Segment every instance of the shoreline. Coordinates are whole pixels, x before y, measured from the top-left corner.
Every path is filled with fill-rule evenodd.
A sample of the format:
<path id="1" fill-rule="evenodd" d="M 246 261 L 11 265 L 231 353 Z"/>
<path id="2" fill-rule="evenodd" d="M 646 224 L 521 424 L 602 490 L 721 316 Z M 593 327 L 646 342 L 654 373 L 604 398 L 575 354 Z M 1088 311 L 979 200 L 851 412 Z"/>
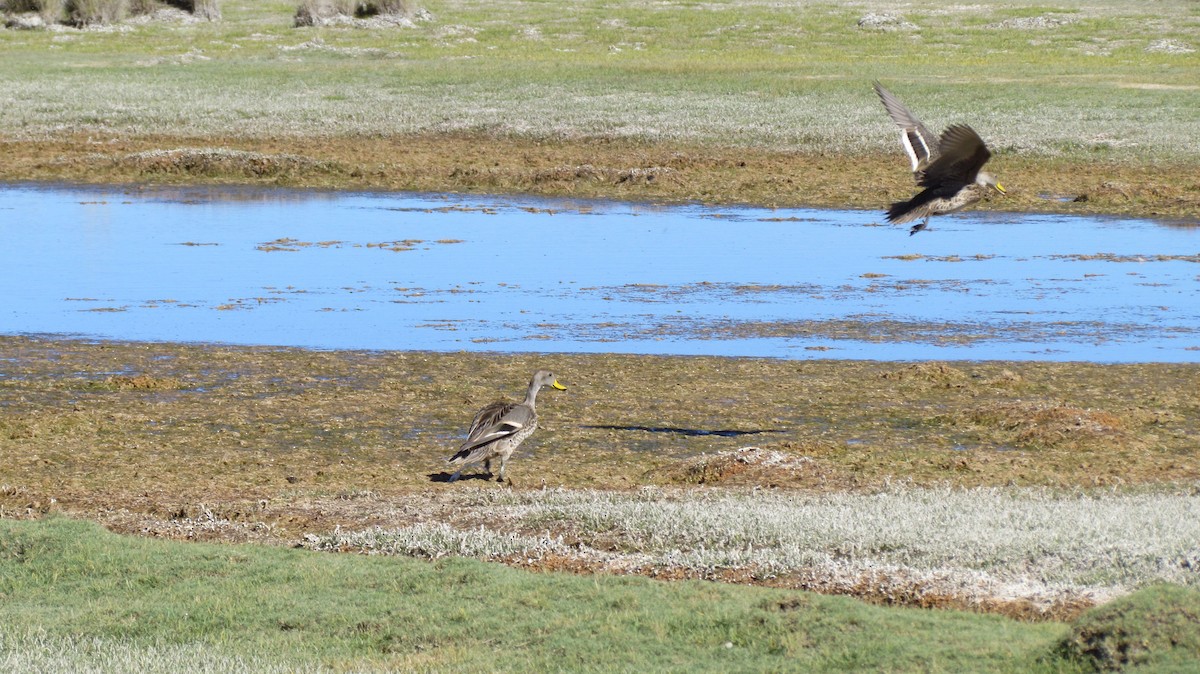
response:
<path id="1" fill-rule="evenodd" d="M 43 140 L 0 138 L 9 155 L 0 170 L 0 182 L 177 186 L 220 185 L 356 191 L 442 193 L 596 199 L 616 201 L 766 207 L 829 207 L 877 211 L 881 221 L 888 202 L 910 197 L 914 188 L 902 156 L 788 152 L 752 147 L 718 147 L 612 140 L 559 141 L 478 135 L 451 134 L 362 138 L 269 139 L 138 136 L 96 142 L 85 136 Z M 1093 163 L 1048 158 L 1002 155 L 993 159 L 992 172 L 1002 177 L 1009 194 L 988 199 L 974 208 L 1008 212 L 1121 215 L 1179 221 L 1184 226 L 1200 225 L 1195 214 L 1200 208 L 1200 183 L 1176 180 L 1177 173 L 1195 170 L 1190 165 Z"/>

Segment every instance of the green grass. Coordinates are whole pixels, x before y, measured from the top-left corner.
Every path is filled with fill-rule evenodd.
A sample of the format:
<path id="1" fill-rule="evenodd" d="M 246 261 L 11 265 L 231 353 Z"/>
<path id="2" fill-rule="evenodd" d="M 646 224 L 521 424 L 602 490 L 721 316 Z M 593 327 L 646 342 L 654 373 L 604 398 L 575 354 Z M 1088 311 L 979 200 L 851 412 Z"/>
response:
<path id="1" fill-rule="evenodd" d="M 1179 0 L 1141 7 L 1115 2 L 988 2 L 946 9 L 936 3 L 915 3 L 902 13 L 917 31 L 877 32 L 857 27 L 861 15 L 894 10 L 890 2 L 856 5 L 736 2 L 688 3 L 526 2 L 473 3 L 448 0 L 424 2 L 435 18 L 406 29 L 292 28 L 295 3 L 225 2 L 222 22 L 139 25 L 120 33 L 7 31 L 0 38 L 0 90 L 5 92 L 0 134 L 36 138 L 68 128 L 102 134 L 230 135 L 252 137 L 464 131 L 539 138 L 596 137 L 856 152 L 894 151 L 894 130 L 884 123 L 869 83 L 882 78 L 934 127 L 966 119 L 982 128 L 996 150 L 1039 155 L 1134 160 L 1195 160 L 1200 154 L 1200 90 L 1193 81 L 1200 53 L 1161 53 L 1148 48 L 1165 37 L 1200 49 L 1200 20 L 1193 4 Z M 1066 16 L 1071 22 L 1046 28 L 1005 28 L 1004 20 Z"/>
<path id="2" fill-rule="evenodd" d="M 1094 610 L 1074 624 L 1069 635 L 1060 645 L 1060 654 L 1073 661 L 1101 671 L 1117 670 L 1143 672 L 1194 672 L 1200 659 L 1200 592 L 1169 585 L 1159 585 Z"/>
<path id="3" fill-rule="evenodd" d="M 1056 623 L 1024 624 L 993 616 L 910 609 L 885 609 L 844 598 L 698 582 L 665 583 L 637 578 L 535 574 L 458 558 L 430 562 L 252 546 L 184 544 L 115 536 L 90 523 L 53 518 L 34 522 L 0 521 L 0 662 L 27 663 L 40 655 L 22 650 L 39 643 L 83 662 L 113 652 L 153 662 L 192 652 L 202 663 L 247 661 L 250 672 L 271 667 L 480 671 L 781 671 L 1066 672 L 1078 670 L 1056 651 L 1068 628 Z"/>

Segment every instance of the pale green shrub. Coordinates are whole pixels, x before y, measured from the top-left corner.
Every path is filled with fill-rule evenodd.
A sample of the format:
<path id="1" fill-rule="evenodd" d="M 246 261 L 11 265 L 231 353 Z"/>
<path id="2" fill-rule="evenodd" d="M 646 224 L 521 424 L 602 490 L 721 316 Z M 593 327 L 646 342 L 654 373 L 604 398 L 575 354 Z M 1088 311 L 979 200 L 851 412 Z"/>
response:
<path id="1" fill-rule="evenodd" d="M 309 539 L 310 548 L 429 556 L 458 555 L 489 559 L 564 554 L 563 534 L 578 542 L 567 552 L 605 569 L 667 567 L 705 573 L 721 569 L 742 569 L 761 574 L 805 573 L 820 587 L 850 587 L 867 577 L 877 584 L 915 585 L 968 596 L 1010 596 L 1039 600 L 1060 596 L 1112 597 L 1160 581 L 1200 587 L 1200 498 L 1188 489 L 1147 493 L 1059 493 L 1042 489 L 892 489 L 873 494 L 813 494 L 721 491 L 674 492 L 649 489 L 635 493 L 562 490 L 531 492 L 463 492 L 464 507 L 486 520 L 542 535 L 424 525 L 388 530 L 378 528 Z"/>

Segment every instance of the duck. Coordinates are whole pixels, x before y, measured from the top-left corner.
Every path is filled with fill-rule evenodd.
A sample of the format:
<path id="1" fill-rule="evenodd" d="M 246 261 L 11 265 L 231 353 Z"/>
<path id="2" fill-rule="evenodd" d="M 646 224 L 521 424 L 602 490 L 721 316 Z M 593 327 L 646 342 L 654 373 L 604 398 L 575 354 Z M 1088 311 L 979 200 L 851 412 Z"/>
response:
<path id="1" fill-rule="evenodd" d="M 513 453 L 537 429 L 536 396 L 545 385 L 564 392 L 567 388 L 559 383 L 553 373 L 547 370 L 538 370 L 531 379 L 524 400 L 519 402 L 501 400 L 487 405 L 475 414 L 466 439 L 455 454 L 447 459 L 447 463 L 458 468 L 449 479 L 449 483 L 458 480 L 464 467 L 482 462 L 490 478 L 492 462 L 499 459 L 497 482 L 504 482 L 507 462 Z"/>
<path id="2" fill-rule="evenodd" d="M 919 219 L 922 221 L 910 227 L 910 236 L 926 229 L 930 217 L 957 212 L 978 202 L 992 190 L 1005 194 L 1006 190 L 991 174 L 981 170 L 991 156 L 991 152 L 977 132 L 967 124 L 954 124 L 946 128 L 940 136 L 934 136 L 898 98 L 876 81 L 873 86 L 889 115 L 901 130 L 901 143 L 908 155 L 917 185 L 924 189 L 910 199 L 891 204 L 887 211 L 887 220 L 894 224 L 905 224 Z"/>

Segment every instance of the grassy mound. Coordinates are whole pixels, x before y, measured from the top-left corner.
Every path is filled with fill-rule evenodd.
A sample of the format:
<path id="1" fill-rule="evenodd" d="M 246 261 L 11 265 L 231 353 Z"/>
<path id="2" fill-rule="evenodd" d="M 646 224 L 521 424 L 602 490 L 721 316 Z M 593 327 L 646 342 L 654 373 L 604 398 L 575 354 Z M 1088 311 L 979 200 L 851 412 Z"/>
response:
<path id="1" fill-rule="evenodd" d="M 1200 661 L 1200 591 L 1173 585 L 1164 584 L 1150 587 L 1088 612 L 1074 624 L 1070 633 L 1060 644 L 1061 654 L 1096 671 L 1128 671 L 1131 667 L 1143 671 L 1194 671 Z"/>

